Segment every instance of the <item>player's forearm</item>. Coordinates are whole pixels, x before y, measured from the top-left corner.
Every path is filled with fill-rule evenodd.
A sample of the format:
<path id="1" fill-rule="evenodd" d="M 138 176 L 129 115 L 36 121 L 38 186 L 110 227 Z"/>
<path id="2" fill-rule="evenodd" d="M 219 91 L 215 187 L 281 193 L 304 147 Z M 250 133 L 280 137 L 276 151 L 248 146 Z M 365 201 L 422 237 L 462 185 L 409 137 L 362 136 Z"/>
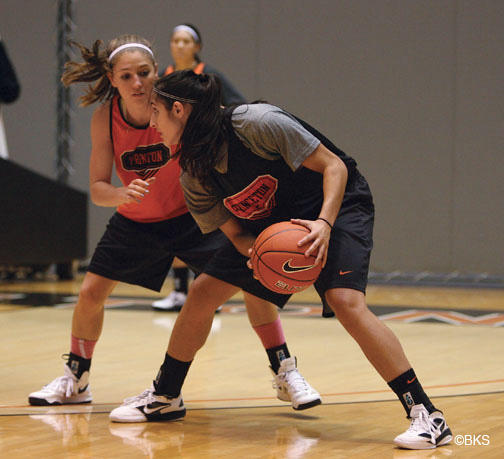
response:
<path id="1" fill-rule="evenodd" d="M 337 163 L 325 168 L 323 176 L 323 190 L 324 198 L 321 210 L 319 216 L 323 218 L 332 224 L 335 221 L 342 203 L 347 181 L 348 174 L 345 165 L 342 163 Z"/>
<path id="2" fill-rule="evenodd" d="M 117 207 L 125 202 L 125 198 L 123 188 L 118 188 L 109 183 L 102 181 L 98 181 L 91 184 L 90 189 L 91 199 L 94 204 L 98 206 L 105 207 Z"/>

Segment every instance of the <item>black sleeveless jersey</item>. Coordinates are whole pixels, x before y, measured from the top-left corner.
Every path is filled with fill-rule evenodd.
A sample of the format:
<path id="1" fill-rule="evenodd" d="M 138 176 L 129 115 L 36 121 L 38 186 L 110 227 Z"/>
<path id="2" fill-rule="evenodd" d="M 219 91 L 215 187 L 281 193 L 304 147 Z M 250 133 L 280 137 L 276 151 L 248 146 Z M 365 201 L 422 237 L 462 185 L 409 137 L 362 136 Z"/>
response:
<path id="1" fill-rule="evenodd" d="M 236 217 L 240 219 L 240 223 L 251 232 L 256 235 L 269 225 L 294 218 L 314 220 L 318 217 L 323 201 L 323 175 L 302 166 L 294 172 L 282 158 L 275 160 L 265 159 L 255 154 L 243 144 L 236 134 L 231 124 L 232 109 L 227 109 L 225 123 L 228 134 L 228 159 L 227 170 L 224 174 L 213 169 L 210 181 L 212 187 L 222 199 L 225 207 Z M 341 210 L 346 205 L 360 198 L 360 187 L 353 187 L 358 178 L 362 178 L 356 167 L 356 162 L 314 128 L 304 121 L 295 117 L 298 122 L 321 142 L 328 149 L 342 159 L 348 170 L 348 178 Z"/>

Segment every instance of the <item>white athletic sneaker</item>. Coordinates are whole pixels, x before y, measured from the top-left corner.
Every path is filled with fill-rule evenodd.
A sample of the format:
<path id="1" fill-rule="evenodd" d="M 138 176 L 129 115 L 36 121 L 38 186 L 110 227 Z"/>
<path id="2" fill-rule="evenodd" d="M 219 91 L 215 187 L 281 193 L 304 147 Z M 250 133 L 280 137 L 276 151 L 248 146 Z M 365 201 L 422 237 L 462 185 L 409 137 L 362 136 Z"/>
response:
<path id="1" fill-rule="evenodd" d="M 411 424 L 408 430 L 394 439 L 394 443 L 401 448 L 412 449 L 432 449 L 450 443 L 452 439 L 452 433 L 447 425 L 442 413 L 438 411 L 429 414 L 423 404 L 413 405 L 410 412 Z"/>
<path id="2" fill-rule="evenodd" d="M 29 395 L 29 402 L 31 405 L 44 406 L 51 405 L 74 404 L 91 403 L 92 397 L 88 382 L 89 380 L 89 371 L 83 373 L 79 380 L 77 379 L 68 366 L 64 364 L 64 375 L 57 378 L 47 385 L 43 387 L 40 391 L 34 392 Z"/>
<path id="3" fill-rule="evenodd" d="M 187 296 L 185 293 L 174 291 L 172 291 L 171 294 L 164 298 L 156 301 L 152 303 L 152 308 L 155 309 L 165 311 L 172 311 L 176 312 L 180 311 L 185 303 Z M 222 309 L 222 305 L 217 308 L 216 313 L 220 313 Z"/>
<path id="4" fill-rule="evenodd" d="M 172 291 L 168 296 L 162 299 L 153 302 L 152 307 L 155 309 L 167 311 L 180 311 L 186 300 L 187 296 L 184 292 Z"/>
<path id="5" fill-rule="evenodd" d="M 283 401 L 291 401 L 294 410 L 303 410 L 321 404 L 321 399 L 319 393 L 312 388 L 298 371 L 296 366 L 297 362 L 295 356 L 281 361 L 281 365 L 278 371 L 278 374 L 274 374 L 273 386 L 277 391 L 277 398 Z"/>
<path id="6" fill-rule="evenodd" d="M 122 405 L 111 412 L 109 416 L 111 421 L 124 423 L 131 422 L 166 421 L 171 421 L 183 418 L 186 413 L 181 393 L 177 398 L 169 398 L 162 395 L 158 395 L 154 394 L 154 385 L 139 395 L 125 399 Z"/>

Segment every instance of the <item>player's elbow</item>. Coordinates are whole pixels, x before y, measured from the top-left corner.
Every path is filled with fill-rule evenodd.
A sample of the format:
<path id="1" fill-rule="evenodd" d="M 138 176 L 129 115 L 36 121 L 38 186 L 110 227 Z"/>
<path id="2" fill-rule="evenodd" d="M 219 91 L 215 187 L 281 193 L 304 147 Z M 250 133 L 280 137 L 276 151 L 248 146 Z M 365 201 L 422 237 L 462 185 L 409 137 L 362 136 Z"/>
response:
<path id="1" fill-rule="evenodd" d="M 328 167 L 329 171 L 328 169 L 329 174 L 335 177 L 342 183 L 346 185 L 348 178 L 348 170 L 345 164 L 340 158 L 336 158 L 336 161 L 332 161 Z"/>
<path id="2" fill-rule="evenodd" d="M 104 206 L 103 197 L 102 187 L 100 183 L 99 182 L 95 182 L 90 184 L 90 198 L 93 204 L 97 205 L 98 206 Z"/>
<path id="3" fill-rule="evenodd" d="M 100 204 L 99 193 L 98 193 L 91 188 L 90 191 L 90 196 L 91 202 L 95 205 L 100 206 Z"/>

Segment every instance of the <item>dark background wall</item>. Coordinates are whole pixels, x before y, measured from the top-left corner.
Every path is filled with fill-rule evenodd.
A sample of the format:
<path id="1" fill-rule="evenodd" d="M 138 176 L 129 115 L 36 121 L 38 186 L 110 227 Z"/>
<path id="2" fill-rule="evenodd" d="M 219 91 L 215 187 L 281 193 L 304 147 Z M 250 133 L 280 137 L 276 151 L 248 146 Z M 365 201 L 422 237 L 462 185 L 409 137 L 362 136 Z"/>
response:
<path id="1" fill-rule="evenodd" d="M 378 271 L 484 272 L 504 275 L 504 179 L 504 101 L 502 76 L 504 72 L 504 2 L 500 0 L 288 0 L 153 0 L 141 2 L 130 0 L 76 0 L 74 10 L 76 39 L 90 45 L 97 38 L 107 41 L 120 33 L 139 33 L 154 41 L 161 66 L 169 62 L 169 37 L 172 27 L 181 22 L 191 21 L 200 28 L 204 41 L 202 57 L 225 73 L 249 99 L 263 98 L 286 108 L 315 125 L 345 151 L 355 157 L 373 189 L 377 211 L 372 269 Z M 53 0 L 2 0 L 0 4 L 0 30 L 21 80 L 22 96 L 14 105 L 3 107 L 11 159 L 47 176 L 55 178 L 56 110 L 56 29 L 57 3 Z M 89 122 L 93 108 L 75 108 L 72 186 L 84 190 L 88 188 Z M 111 210 L 90 205 L 89 246 L 91 251 L 101 234 Z M 80 91 L 74 90 L 74 101 Z"/>

